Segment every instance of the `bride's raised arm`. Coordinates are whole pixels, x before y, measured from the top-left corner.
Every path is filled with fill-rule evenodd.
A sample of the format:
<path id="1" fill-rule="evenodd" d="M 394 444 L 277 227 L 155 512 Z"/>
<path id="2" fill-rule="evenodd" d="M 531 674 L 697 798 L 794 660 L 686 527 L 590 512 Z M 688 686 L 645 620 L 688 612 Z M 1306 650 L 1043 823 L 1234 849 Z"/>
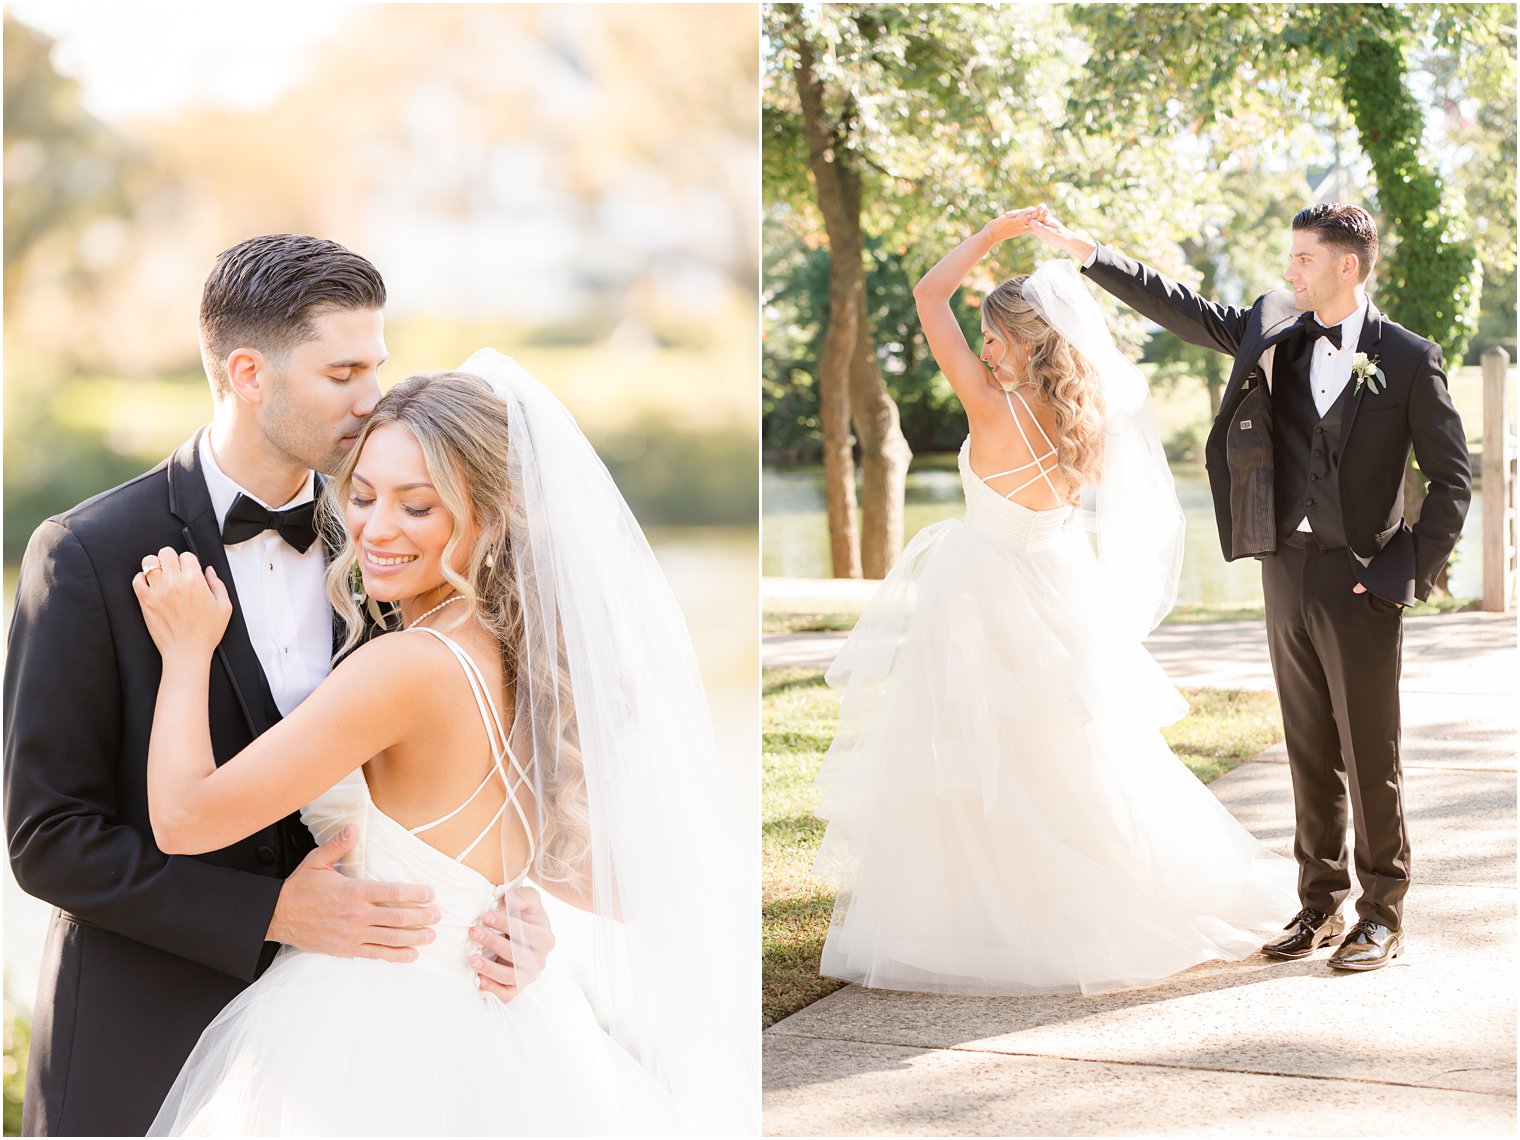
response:
<path id="1" fill-rule="evenodd" d="M 970 416 L 994 407 L 1003 407 L 989 373 L 1008 346 L 989 343 L 987 347 L 994 357 L 991 363 L 971 349 L 949 304 L 975 264 L 999 243 L 1028 232 L 1030 220 L 1040 216 L 1041 206 L 1001 214 L 946 254 L 921 279 L 913 290 L 916 306 L 932 354 Z"/>
<path id="2" fill-rule="evenodd" d="M 148 753 L 149 810 L 156 844 L 167 854 L 196 854 L 218 850 L 292 813 L 374 756 L 404 739 L 417 724 L 427 673 L 435 662 L 443 672 L 452 662 L 407 639 L 379 638 L 352 654 L 294 711 L 218 768 L 215 763 L 208 718 L 209 675 L 212 658 L 233 612 L 225 586 L 209 568 L 203 573 L 196 556 L 167 548 L 144 560 L 145 570 L 132 581 L 148 628 L 162 655 L 162 669 Z"/>

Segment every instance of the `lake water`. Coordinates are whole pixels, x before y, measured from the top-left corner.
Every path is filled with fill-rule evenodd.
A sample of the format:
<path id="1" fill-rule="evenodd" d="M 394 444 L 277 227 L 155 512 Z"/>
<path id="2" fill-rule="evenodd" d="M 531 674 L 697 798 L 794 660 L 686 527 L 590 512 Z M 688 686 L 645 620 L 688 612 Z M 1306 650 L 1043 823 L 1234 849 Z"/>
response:
<path id="1" fill-rule="evenodd" d="M 762 469 L 762 573 L 767 576 L 821 578 L 831 575 L 822 467 L 766 465 Z M 1188 467 L 1173 472 L 1188 531 L 1178 602 L 1188 604 L 1241 605 L 1261 602 L 1259 565 L 1254 558 L 1228 562 L 1221 557 L 1206 473 L 1199 467 Z M 925 526 L 964 514 L 962 490 L 953 455 L 915 456 L 906 483 L 905 542 Z M 1481 495 L 1476 492 L 1448 577 L 1452 592 L 1459 597 L 1481 597 Z"/>

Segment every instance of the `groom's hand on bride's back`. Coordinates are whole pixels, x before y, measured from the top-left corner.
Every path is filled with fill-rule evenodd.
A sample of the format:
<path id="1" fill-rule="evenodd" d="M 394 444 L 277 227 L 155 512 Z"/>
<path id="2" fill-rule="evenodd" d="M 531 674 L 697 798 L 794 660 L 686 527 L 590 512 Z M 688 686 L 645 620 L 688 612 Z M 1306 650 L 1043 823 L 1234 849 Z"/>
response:
<path id="1" fill-rule="evenodd" d="M 351 825 L 332 840 L 311 852 L 284 882 L 266 938 L 308 951 L 342 957 L 376 958 L 396 962 L 411 962 L 418 956 L 415 947 L 430 943 L 437 937 L 431 926 L 439 921 L 440 913 L 432 905 L 432 888 L 412 884 L 379 882 L 346 877 L 334 867 L 353 845 L 357 830 Z"/>

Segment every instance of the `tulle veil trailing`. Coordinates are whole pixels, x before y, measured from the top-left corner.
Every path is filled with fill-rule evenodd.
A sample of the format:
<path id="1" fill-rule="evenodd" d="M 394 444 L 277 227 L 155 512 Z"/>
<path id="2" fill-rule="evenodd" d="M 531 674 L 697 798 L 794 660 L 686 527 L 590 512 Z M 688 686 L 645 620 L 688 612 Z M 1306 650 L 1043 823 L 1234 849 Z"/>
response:
<path id="1" fill-rule="evenodd" d="M 484 377 L 507 406 L 510 440 L 506 490 L 511 509 L 509 552 L 525 620 L 522 664 L 517 672 L 513 748 L 531 764 L 540 811 L 553 811 L 553 786 L 582 766 L 589 857 L 581 869 L 592 912 L 589 984 L 593 1005 L 607 1030 L 671 1092 L 691 1133 L 752 1134 L 758 1129 L 758 873 L 753 780 L 721 770 L 697 663 L 683 616 L 643 534 L 602 462 L 561 402 L 514 360 L 487 348 L 468 358 L 459 370 Z"/>
<path id="2" fill-rule="evenodd" d="M 1106 427 L 1101 477 L 1097 489 L 1096 525 L 1099 561 L 1115 620 L 1121 623 L 1126 637 L 1142 637 L 1152 631 L 1175 605 L 1184 549 L 1185 521 L 1155 421 L 1145 377 L 1117 348 L 1098 304 L 1084 286 L 1075 263 L 1063 257 L 1040 265 L 1023 285 L 1023 297 L 1096 369 L 1103 386 Z"/>

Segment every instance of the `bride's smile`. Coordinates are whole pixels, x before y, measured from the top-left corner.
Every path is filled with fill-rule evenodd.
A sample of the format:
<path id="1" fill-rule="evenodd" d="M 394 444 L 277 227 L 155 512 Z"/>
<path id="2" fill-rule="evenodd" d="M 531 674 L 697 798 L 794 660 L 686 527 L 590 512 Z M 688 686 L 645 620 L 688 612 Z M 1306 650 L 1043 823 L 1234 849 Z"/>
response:
<path id="1" fill-rule="evenodd" d="M 428 600 L 419 596 L 449 588 L 442 571 L 444 551 L 455 528 L 454 518 L 445 507 L 415 436 L 401 424 L 387 423 L 366 433 L 352 476 L 352 489 L 345 506 L 345 523 L 359 557 L 359 564 L 366 594 L 379 601 Z M 472 528 L 466 525 L 455 555 L 453 568 L 463 574 L 473 542 Z"/>

